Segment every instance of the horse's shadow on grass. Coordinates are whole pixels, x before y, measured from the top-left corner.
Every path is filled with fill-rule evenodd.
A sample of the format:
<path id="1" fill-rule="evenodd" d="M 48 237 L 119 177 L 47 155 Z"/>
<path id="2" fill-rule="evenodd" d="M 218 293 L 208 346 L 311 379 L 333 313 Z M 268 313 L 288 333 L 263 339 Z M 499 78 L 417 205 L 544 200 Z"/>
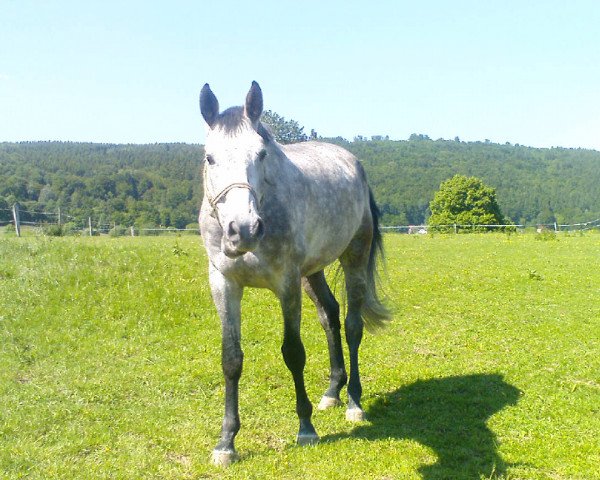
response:
<path id="1" fill-rule="evenodd" d="M 500 374 L 474 374 L 470 375 L 418 381 L 382 395 L 370 407 L 367 412 L 369 423 L 357 427 L 349 434 L 326 436 L 323 441 L 333 441 L 350 436 L 372 440 L 393 438 L 414 440 L 432 449 L 437 457 L 437 463 L 421 466 L 419 470 L 424 480 L 443 479 L 474 479 L 498 477 L 506 472 L 506 465 L 498 453 L 495 435 L 486 424 L 490 417 L 504 408 L 517 402 L 520 392 L 517 388 L 505 382 Z"/>

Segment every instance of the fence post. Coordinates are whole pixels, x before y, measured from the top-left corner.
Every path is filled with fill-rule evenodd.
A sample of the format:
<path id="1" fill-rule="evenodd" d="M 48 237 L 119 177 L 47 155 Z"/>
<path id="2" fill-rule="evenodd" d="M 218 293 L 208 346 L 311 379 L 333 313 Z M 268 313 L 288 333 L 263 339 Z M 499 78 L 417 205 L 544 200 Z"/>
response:
<path id="1" fill-rule="evenodd" d="M 130 228 L 131 232 L 131 236 L 134 237 L 135 235 L 135 233 L 134 226 L 131 226 Z"/>
<path id="2" fill-rule="evenodd" d="M 20 225 L 19 202 L 18 204 L 18 202 L 13 205 L 13 216 L 15 225 L 15 229 L 17 237 L 21 237 L 20 226 Z"/>
<path id="3" fill-rule="evenodd" d="M 57 218 L 58 216 L 58 225 L 61 226 L 61 209 L 62 208 L 58 207 Z"/>
<path id="4" fill-rule="evenodd" d="M 88 217 L 89 237 L 93 236 L 92 225 L 91 217 Z"/>

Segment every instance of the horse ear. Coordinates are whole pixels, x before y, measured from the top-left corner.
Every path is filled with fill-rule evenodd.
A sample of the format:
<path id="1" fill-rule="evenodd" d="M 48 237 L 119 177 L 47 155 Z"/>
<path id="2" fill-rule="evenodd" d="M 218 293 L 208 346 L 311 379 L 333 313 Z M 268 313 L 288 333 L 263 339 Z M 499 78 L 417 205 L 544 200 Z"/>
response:
<path id="1" fill-rule="evenodd" d="M 211 90 L 208 83 L 203 86 L 201 91 L 199 100 L 201 113 L 204 119 L 211 129 L 212 128 L 219 113 L 219 104 L 217 98 Z"/>
<path id="2" fill-rule="evenodd" d="M 259 121 L 262 114 L 263 108 L 263 100 L 262 91 L 259 85 L 256 81 L 253 81 L 250 89 L 248 93 L 246 98 L 245 109 L 245 113 L 248 118 L 255 124 Z"/>

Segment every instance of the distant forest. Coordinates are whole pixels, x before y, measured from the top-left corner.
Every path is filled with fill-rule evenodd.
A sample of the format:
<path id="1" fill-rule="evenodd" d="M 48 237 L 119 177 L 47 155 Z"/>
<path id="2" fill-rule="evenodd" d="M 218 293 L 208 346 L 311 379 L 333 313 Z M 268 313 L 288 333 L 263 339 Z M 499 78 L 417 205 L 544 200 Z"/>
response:
<path id="1" fill-rule="evenodd" d="M 496 188 L 498 201 L 504 215 L 517 224 L 575 223 L 600 218 L 600 152 L 591 150 L 554 148 L 540 149 L 508 144 L 502 145 L 489 142 L 462 142 L 458 140 L 431 140 L 425 135 L 415 135 L 406 141 L 393 141 L 381 138 L 366 140 L 358 138 L 351 142 L 340 138 L 322 140 L 344 145 L 362 161 L 383 214 L 383 223 L 387 225 L 423 224 L 429 215 L 428 206 L 441 182 L 457 174 L 480 177 L 487 185 Z M 32 212 L 57 212 L 60 207 L 64 221 L 83 225 L 90 216 L 97 222 L 144 228 L 158 226 L 181 228 L 196 223 L 202 192 L 200 169 L 203 153 L 202 146 L 185 144 L 124 145 L 63 142 L 25 142 L 21 143 L 0 143 L 0 225 L 10 220 L 10 207 L 18 201 L 24 210 Z"/>

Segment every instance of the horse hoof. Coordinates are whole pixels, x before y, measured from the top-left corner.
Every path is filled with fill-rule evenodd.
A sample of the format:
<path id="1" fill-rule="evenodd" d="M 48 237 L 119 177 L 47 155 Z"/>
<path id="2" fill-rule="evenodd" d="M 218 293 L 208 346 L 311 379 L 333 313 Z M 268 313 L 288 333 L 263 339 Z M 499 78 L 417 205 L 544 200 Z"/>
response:
<path id="1" fill-rule="evenodd" d="M 340 406 L 342 403 L 340 399 L 334 397 L 324 396 L 323 396 L 317 408 L 320 410 L 326 410 L 326 409 Z"/>
<path id="2" fill-rule="evenodd" d="M 352 422 L 361 422 L 366 420 L 366 416 L 364 411 L 362 409 L 358 408 L 351 408 L 346 410 L 346 420 Z"/>
<path id="3" fill-rule="evenodd" d="M 238 454 L 233 450 L 219 450 L 215 449 L 212 453 L 212 460 L 213 464 L 218 466 L 227 467 L 238 460 L 239 458 Z"/>
<path id="4" fill-rule="evenodd" d="M 298 434 L 297 439 L 297 444 L 300 446 L 310 446 L 318 444 L 318 443 L 320 439 L 318 435 L 316 434 Z"/>

